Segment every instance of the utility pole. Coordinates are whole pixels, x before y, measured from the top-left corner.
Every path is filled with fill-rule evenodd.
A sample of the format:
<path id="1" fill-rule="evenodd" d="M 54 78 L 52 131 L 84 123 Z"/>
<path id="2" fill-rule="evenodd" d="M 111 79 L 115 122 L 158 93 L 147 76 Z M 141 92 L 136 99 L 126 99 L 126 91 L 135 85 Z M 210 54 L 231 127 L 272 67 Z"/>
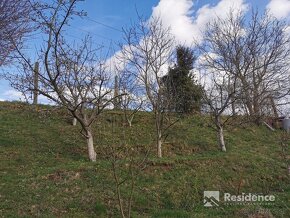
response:
<path id="1" fill-rule="evenodd" d="M 39 62 L 35 62 L 34 69 L 34 83 L 33 98 L 33 103 L 34 105 L 38 104 L 38 93 L 37 89 L 38 90 L 39 74 Z"/>

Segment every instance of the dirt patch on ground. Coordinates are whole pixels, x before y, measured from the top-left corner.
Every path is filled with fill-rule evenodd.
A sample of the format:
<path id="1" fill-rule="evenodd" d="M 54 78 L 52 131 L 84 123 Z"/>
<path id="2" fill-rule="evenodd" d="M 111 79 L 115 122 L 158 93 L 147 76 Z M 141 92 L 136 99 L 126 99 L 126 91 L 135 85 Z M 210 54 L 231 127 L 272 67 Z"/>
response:
<path id="1" fill-rule="evenodd" d="M 58 182 L 63 181 L 67 181 L 76 180 L 80 178 L 81 174 L 81 173 L 77 171 L 78 172 L 72 171 L 67 171 L 59 170 L 53 173 L 45 175 L 47 176 L 42 176 L 42 179 Z"/>

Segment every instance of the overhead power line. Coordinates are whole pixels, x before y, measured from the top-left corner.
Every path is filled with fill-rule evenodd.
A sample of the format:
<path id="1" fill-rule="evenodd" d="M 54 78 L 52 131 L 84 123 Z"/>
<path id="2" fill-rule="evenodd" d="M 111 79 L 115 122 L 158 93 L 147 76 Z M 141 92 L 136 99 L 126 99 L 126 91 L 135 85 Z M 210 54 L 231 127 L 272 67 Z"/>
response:
<path id="1" fill-rule="evenodd" d="M 119 32 L 123 32 L 123 31 L 112 26 L 111 26 L 99 21 L 97 21 L 89 17 L 86 17 L 86 19 L 90 21 L 98 24 L 106 27 Z"/>
<path id="2" fill-rule="evenodd" d="M 80 31 L 85 32 L 89 34 L 94 35 L 101 38 L 111 41 L 113 40 L 100 34 L 94 33 L 83 29 L 78 27 L 72 26 L 70 24 L 70 28 L 75 29 Z"/>
<path id="3" fill-rule="evenodd" d="M 67 36 L 71 37 L 76 39 L 83 40 L 83 38 L 75 36 L 76 35 L 73 35 L 66 33 Z M 103 44 L 98 43 L 94 42 L 91 43 L 102 47 L 104 47 L 109 48 L 109 47 Z"/>

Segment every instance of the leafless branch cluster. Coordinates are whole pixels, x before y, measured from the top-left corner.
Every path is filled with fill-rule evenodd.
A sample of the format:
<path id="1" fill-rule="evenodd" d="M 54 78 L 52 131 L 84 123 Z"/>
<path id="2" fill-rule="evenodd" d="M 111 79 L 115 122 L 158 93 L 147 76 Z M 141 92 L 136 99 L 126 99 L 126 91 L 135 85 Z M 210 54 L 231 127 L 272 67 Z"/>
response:
<path id="1" fill-rule="evenodd" d="M 138 82 L 143 91 L 143 93 L 150 103 L 150 106 L 154 113 L 155 120 L 157 149 L 158 157 L 162 157 L 162 143 L 164 139 L 164 130 L 167 129 L 166 118 L 167 113 L 166 112 L 169 103 L 165 97 L 164 99 L 164 86 L 162 83 L 162 70 L 167 67 L 173 53 L 174 45 L 174 37 L 170 34 L 170 29 L 165 27 L 159 18 L 155 17 L 147 21 L 144 19 L 140 18 L 139 23 L 134 25 L 130 28 L 124 30 L 124 40 L 125 46 L 122 46 L 122 56 L 127 64 L 128 70 L 131 74 Z"/>
<path id="2" fill-rule="evenodd" d="M 118 147 L 111 146 L 109 155 L 112 166 L 112 170 L 118 203 L 121 215 L 123 218 L 127 217 L 131 217 L 132 206 L 133 200 L 133 194 L 135 189 L 135 185 L 138 174 L 140 174 L 145 167 L 148 158 L 149 150 L 146 151 L 144 156 L 140 158 L 136 149 L 127 145 L 123 145 Z M 126 199 L 122 191 L 122 186 L 130 186 L 125 190 L 129 191 L 129 195 Z"/>
<path id="3" fill-rule="evenodd" d="M 282 21 L 277 20 L 266 13 L 261 16 L 256 12 L 253 11 L 251 17 L 248 22 L 244 14 L 231 12 L 226 19 L 217 18 L 216 20 L 208 25 L 208 29 L 204 33 L 204 40 L 202 44 L 197 45 L 201 56 L 201 67 L 203 72 L 210 76 L 207 80 L 206 86 L 210 87 L 205 96 L 206 102 L 215 118 L 215 126 L 221 126 L 217 115 L 226 112 L 227 115 L 232 116 L 238 114 L 247 114 L 254 121 L 258 124 L 262 123 L 263 118 L 270 115 L 274 116 L 278 116 L 277 107 L 279 100 L 289 94 L 290 80 L 289 74 L 290 52 L 290 39 L 286 32 L 287 25 Z"/>
<path id="4" fill-rule="evenodd" d="M 30 16 L 32 11 L 32 6 L 28 0 L 1 0 L 0 3 L 0 66 L 7 64 L 12 56 L 12 54 L 15 50 L 15 45 L 21 46 L 24 38 L 32 29 Z"/>
<path id="5" fill-rule="evenodd" d="M 37 15 L 35 19 L 42 28 L 47 38 L 41 50 L 38 54 L 38 59 L 42 68 L 38 74 L 38 86 L 36 87 L 34 81 L 34 66 L 22 51 L 17 46 L 18 57 L 23 69 L 22 73 L 16 75 L 12 73 L 6 76 L 17 90 L 35 91 L 56 103 L 66 108 L 81 125 L 82 129 L 82 134 L 86 137 L 87 141 L 89 156 L 90 160 L 96 161 L 96 154 L 94 148 L 91 126 L 101 112 L 112 103 L 114 98 L 111 85 L 111 75 L 105 63 L 105 57 L 102 57 L 100 48 L 93 49 L 90 37 L 85 38 L 80 44 L 75 45 L 66 41 L 63 32 L 63 28 L 68 23 L 72 16 L 80 13 L 75 10 L 76 0 L 72 1 L 57 1 L 53 4 L 36 5 L 34 9 Z"/>
<path id="6" fill-rule="evenodd" d="M 141 88 L 139 83 L 135 76 L 128 72 L 125 70 L 121 71 L 119 77 L 120 90 L 123 95 L 120 102 L 121 104 L 121 109 L 123 110 L 125 119 L 130 127 L 132 127 L 132 123 L 134 118 L 138 111 L 143 110 L 146 108 L 146 99 L 142 93 L 142 88 Z"/>

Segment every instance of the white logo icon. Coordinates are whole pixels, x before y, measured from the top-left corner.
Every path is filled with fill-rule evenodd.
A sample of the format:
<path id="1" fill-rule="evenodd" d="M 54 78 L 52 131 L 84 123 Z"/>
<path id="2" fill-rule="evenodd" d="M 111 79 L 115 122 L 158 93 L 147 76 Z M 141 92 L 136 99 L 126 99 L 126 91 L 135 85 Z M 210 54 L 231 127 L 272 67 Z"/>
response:
<path id="1" fill-rule="evenodd" d="M 204 191 L 204 206 L 207 207 L 219 206 L 219 193 L 220 195 L 219 191 Z"/>

